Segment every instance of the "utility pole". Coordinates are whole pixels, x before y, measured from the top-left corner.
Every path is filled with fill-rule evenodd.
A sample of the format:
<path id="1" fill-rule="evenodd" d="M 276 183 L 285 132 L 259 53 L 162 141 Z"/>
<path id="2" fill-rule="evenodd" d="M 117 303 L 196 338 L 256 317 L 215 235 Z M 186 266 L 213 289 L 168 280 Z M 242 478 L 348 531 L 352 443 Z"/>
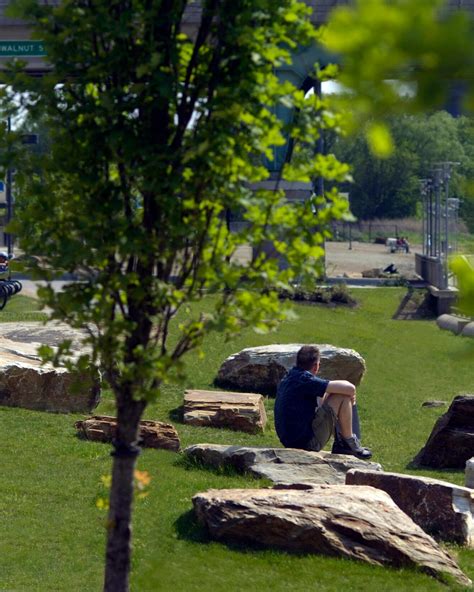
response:
<path id="1" fill-rule="evenodd" d="M 324 179 L 321 175 L 314 179 L 313 180 L 313 190 L 315 195 L 323 197 L 324 195 Z M 321 130 L 314 146 L 314 154 L 324 154 L 324 141 Z M 322 85 L 320 79 L 315 79 L 313 83 L 313 90 L 320 100 L 322 97 Z M 323 275 L 323 279 L 326 279 L 326 239 L 323 237 L 323 254 L 322 259 Z"/>

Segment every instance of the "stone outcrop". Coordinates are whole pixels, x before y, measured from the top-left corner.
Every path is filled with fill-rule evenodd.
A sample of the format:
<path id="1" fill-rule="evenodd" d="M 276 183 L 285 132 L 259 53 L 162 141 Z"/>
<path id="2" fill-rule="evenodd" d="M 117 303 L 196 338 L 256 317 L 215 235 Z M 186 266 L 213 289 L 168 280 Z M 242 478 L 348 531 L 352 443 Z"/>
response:
<path id="1" fill-rule="evenodd" d="M 80 333 L 62 325 L 44 326 L 38 323 L 0 323 L 0 405 L 55 412 L 70 412 L 89 413 L 97 406 L 100 396 L 100 386 L 98 378 L 87 373 L 75 374 L 63 368 L 55 368 L 50 364 L 43 365 L 36 349 L 43 344 L 56 346 L 65 339 L 71 339 L 78 353 L 80 349 Z"/>
<path id="2" fill-rule="evenodd" d="M 385 492 L 366 486 L 321 485 L 312 487 L 311 491 L 250 489 L 238 490 L 213 490 L 193 496 L 193 504 L 198 520 L 205 525 L 213 539 L 229 542 L 275 547 L 290 551 L 323 554 L 360 560 L 373 564 L 399 567 L 416 567 L 436 577 L 448 574 L 464 585 L 469 585 L 470 581 L 463 573 L 452 558 L 428 535 L 405 514 L 396 505 Z"/>
<path id="3" fill-rule="evenodd" d="M 349 471 L 346 475 L 346 485 L 364 485 L 371 486 L 384 491 L 389 494 L 398 507 L 426 532 L 438 540 L 454 542 L 458 544 L 474 547 L 474 490 L 439 480 L 419 476 L 354 469 Z"/>
<path id="4" fill-rule="evenodd" d="M 139 445 L 145 448 L 155 448 L 176 451 L 180 450 L 180 442 L 178 434 L 173 425 L 156 421 L 140 420 L 139 437 Z M 75 426 L 79 436 L 89 440 L 110 443 L 115 438 L 117 423 L 116 418 L 107 416 L 92 416 L 85 420 L 77 421 Z"/>
<path id="5" fill-rule="evenodd" d="M 262 395 L 250 393 L 197 390 L 186 390 L 184 397 L 184 410 L 183 417 L 184 423 L 200 426 L 222 427 L 250 433 L 263 432 L 267 419 Z"/>
<path id="6" fill-rule="evenodd" d="M 267 395 L 275 395 L 278 384 L 285 375 L 287 371 L 295 365 L 296 355 L 303 344 L 284 344 L 263 346 L 245 349 L 228 357 L 220 367 L 216 380 L 216 384 L 225 388 L 261 393 Z M 333 380 L 342 379 L 348 380 L 357 386 L 361 382 L 365 369 L 365 361 L 355 350 L 336 347 L 331 345 L 318 345 L 321 353 L 321 363 L 318 375 L 322 378 Z"/>
<path id="7" fill-rule="evenodd" d="M 414 466 L 437 468 L 455 468 L 464 469 L 466 461 L 473 456 L 474 446 L 474 395 L 462 395 L 454 398 L 447 412 L 438 419 L 426 444 L 417 455 L 413 462 Z"/>
<path id="8" fill-rule="evenodd" d="M 268 479 L 279 487 L 310 488 L 312 484 L 345 484 L 345 475 L 350 468 L 370 469 L 375 471 L 382 470 L 378 463 L 364 461 L 349 455 L 338 455 L 325 452 L 310 452 L 296 449 L 244 447 L 207 444 L 197 444 L 186 448 L 184 452 L 187 456 L 201 464 L 215 468 L 232 467 L 241 473 L 249 473 L 255 477 Z"/>

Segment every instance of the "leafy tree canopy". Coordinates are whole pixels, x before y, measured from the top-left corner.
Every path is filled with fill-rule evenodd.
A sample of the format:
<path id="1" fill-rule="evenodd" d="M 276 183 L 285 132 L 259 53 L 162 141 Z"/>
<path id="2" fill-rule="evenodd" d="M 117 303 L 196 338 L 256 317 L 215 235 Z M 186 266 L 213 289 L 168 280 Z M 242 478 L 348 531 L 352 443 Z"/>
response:
<path id="1" fill-rule="evenodd" d="M 188 2 L 184 0 L 93 0 L 64 0 L 58 7 L 38 6 L 34 0 L 18 0 L 15 14 L 32 22 L 47 51 L 52 72 L 35 83 L 16 66 L 5 80 L 4 103 L 12 112 L 19 108 L 12 96 L 22 96 L 32 120 L 42 120 L 49 131 L 50 151 L 24 162 L 19 175 L 21 204 L 14 228 L 26 252 L 43 256 L 40 276 L 49 279 L 57 269 L 80 273 L 82 281 L 57 294 L 48 286 L 40 294 L 56 318 L 87 330 L 92 353 L 81 356 L 80 367 L 101 366 L 114 392 L 117 405 L 118 428 L 115 446 L 107 551 L 106 589 L 119 592 L 128 588 L 131 501 L 138 423 L 148 402 L 157 396 L 161 384 L 183 374 L 183 355 L 199 347 L 205 335 L 217 329 L 230 335 L 249 325 L 259 332 L 270 329 L 284 316 L 276 290 L 290 287 L 295 278 L 316 275 L 327 223 L 344 215 L 346 207 L 334 191 L 301 203 L 287 204 L 282 190 L 252 190 L 250 185 L 268 178 L 262 158 L 272 158 L 274 148 L 294 138 L 293 160 L 281 171 L 283 180 L 309 181 L 317 175 L 332 181 L 345 181 L 349 169 L 333 157 L 303 158 L 302 143 L 317 139 L 320 129 L 337 127 L 338 119 L 316 95 L 309 96 L 276 76 L 277 68 L 290 62 L 292 50 L 317 42 L 318 35 L 309 20 L 309 8 L 295 0 L 203 0 L 201 22 L 192 37 L 187 36 L 183 15 Z M 245 223 L 240 231 L 231 233 L 226 222 L 228 211 L 242 211 Z M 254 255 L 247 265 L 234 256 L 242 244 L 251 245 Z M 298 111 L 286 126 L 275 115 L 277 107 Z M 289 265 L 281 270 L 278 259 L 265 255 L 269 242 Z M 213 307 L 190 306 L 211 293 Z M 169 339 L 171 322 L 179 325 L 178 339 Z M 55 361 L 68 352 L 65 345 L 57 354 L 43 352 Z"/>
<path id="2" fill-rule="evenodd" d="M 274 68 L 289 61 L 296 42 L 309 45 L 317 39 L 305 6 L 290 0 L 276 7 L 266 1 L 205 3 L 200 29 L 194 40 L 181 32 L 185 2 L 161 3 L 151 10 L 146 2 L 95 2 L 86 8 L 78 1 L 64 1 L 59 8 L 38 7 L 34 1 L 19 1 L 22 16 L 34 17 L 54 70 L 35 85 L 22 74 L 9 80 L 16 92 L 28 91 L 29 117 L 43 120 L 49 128 L 51 151 L 29 169 L 22 168 L 21 215 L 14 226 L 26 251 L 42 253 L 50 268 L 82 272 L 83 284 L 69 288 L 65 297 L 46 289 L 43 294 L 55 315 L 81 327 L 92 323 L 99 330 L 89 335 L 97 360 L 116 370 L 112 375 L 118 386 L 134 384 L 141 398 L 156 397 L 156 387 L 186 351 L 198 345 L 206 331 L 217 329 L 232 332 L 247 323 L 262 331 L 283 317 L 271 288 L 291 282 L 301 272 L 316 273 L 324 234 L 313 230 L 345 212 L 335 193 L 303 204 L 287 204 L 281 191 L 250 191 L 249 184 L 267 179 L 268 173 L 260 163 L 290 136 L 297 138 L 317 137 L 320 126 L 334 127 L 338 120 L 329 114 L 321 118 L 325 104 L 314 95 L 307 98 L 289 83 L 280 84 Z M 298 159 L 298 141 L 295 147 L 295 164 L 285 166 L 283 178 L 307 181 L 319 174 L 341 182 L 349 170 L 332 158 Z M 184 304 L 202 297 L 205 289 L 220 294 L 215 309 L 204 317 L 189 310 L 183 317 L 180 342 L 170 347 L 167 341 L 169 322 Z M 225 223 L 225 210 L 243 210 L 247 228 L 231 234 Z M 279 104 L 298 107 L 298 115 L 285 130 L 273 110 Z M 263 245 L 270 240 L 291 265 L 280 271 L 277 260 L 263 256 Z M 248 267 L 232 257 L 240 244 L 250 244 L 257 255 Z M 158 347 L 141 349 L 149 334 Z"/>

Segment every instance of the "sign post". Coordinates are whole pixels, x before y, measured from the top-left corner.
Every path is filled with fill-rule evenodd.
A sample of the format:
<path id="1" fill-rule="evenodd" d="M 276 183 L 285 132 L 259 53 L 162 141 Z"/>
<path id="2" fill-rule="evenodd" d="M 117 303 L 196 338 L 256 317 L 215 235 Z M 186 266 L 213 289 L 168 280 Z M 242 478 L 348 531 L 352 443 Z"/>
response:
<path id="1" fill-rule="evenodd" d="M 6 217 L 7 227 L 10 222 L 12 218 L 13 206 L 12 183 L 12 171 L 10 165 L 6 172 L 6 213 Z M 10 232 L 6 233 L 7 250 L 9 258 L 11 258 L 13 253 L 13 238 Z M 7 127 L 9 133 L 11 130 L 11 119 L 9 116 L 7 121 L 8 129 Z"/>

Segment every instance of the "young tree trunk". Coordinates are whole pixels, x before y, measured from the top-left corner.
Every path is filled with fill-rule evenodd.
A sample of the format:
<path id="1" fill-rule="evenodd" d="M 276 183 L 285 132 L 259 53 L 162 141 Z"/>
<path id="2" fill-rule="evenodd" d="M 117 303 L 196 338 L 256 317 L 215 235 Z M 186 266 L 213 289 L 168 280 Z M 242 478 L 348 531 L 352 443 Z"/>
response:
<path id="1" fill-rule="evenodd" d="M 110 496 L 110 505 L 107 528 L 106 565 L 105 569 L 104 592 L 129 592 L 130 563 L 131 555 L 131 520 L 133 497 L 133 483 L 136 460 L 140 450 L 136 443 L 137 439 L 139 422 L 146 405 L 144 402 L 131 400 L 118 411 L 117 437 L 114 442 L 112 477 Z"/>

